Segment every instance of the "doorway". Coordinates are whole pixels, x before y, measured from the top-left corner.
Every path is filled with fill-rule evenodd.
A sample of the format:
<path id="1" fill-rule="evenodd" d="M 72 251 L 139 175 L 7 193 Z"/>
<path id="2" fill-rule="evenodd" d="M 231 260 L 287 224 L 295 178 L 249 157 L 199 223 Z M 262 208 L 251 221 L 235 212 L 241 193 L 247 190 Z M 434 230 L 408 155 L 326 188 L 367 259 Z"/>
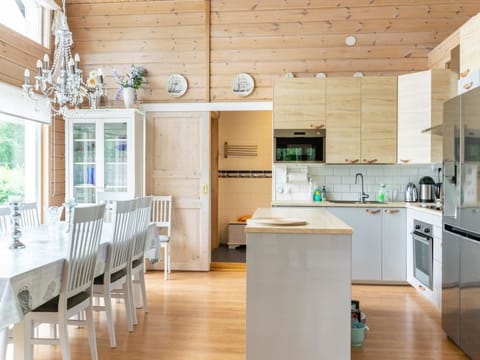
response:
<path id="1" fill-rule="evenodd" d="M 219 263 L 228 263 L 232 264 L 245 263 L 246 245 L 242 244 L 242 237 L 243 232 L 242 221 L 252 215 L 257 207 L 271 207 L 272 191 L 272 113 L 269 109 L 260 111 L 224 111 L 211 113 L 211 146 L 212 152 L 211 167 L 212 171 L 211 178 L 211 202 L 212 206 L 211 219 L 212 238 L 211 242 L 212 258 L 212 268 L 216 268 Z"/>

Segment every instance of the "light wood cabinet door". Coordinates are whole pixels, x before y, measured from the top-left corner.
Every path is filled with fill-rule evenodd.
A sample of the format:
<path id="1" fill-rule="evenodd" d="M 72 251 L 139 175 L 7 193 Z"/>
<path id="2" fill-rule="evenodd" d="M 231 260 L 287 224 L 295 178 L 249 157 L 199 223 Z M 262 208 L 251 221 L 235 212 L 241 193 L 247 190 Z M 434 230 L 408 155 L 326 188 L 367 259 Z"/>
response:
<path id="1" fill-rule="evenodd" d="M 358 163 L 360 160 L 360 153 L 361 149 L 360 145 L 361 87 L 361 78 L 327 78 L 327 86 L 326 97 L 327 101 L 326 110 L 327 115 L 326 124 L 326 163 Z"/>
<path id="2" fill-rule="evenodd" d="M 290 79 L 285 78 L 274 81 L 273 100 L 273 129 L 320 129 L 325 127 L 325 79 L 321 78 L 292 78 Z"/>
<path id="3" fill-rule="evenodd" d="M 421 72 L 398 76 L 398 163 L 423 163 L 438 162 L 442 160 L 442 137 L 431 131 L 426 130 L 443 123 L 443 103 L 452 96 L 452 79 L 451 72 L 447 70 L 430 70 Z"/>
<path id="4" fill-rule="evenodd" d="M 421 131 L 430 127 L 431 87 L 431 71 L 424 71 L 410 74 L 402 75 L 398 77 L 398 163 L 430 163 L 430 134 Z"/>
<path id="5" fill-rule="evenodd" d="M 460 75 L 467 75 L 467 72 L 471 72 L 479 68 L 480 68 L 480 14 L 473 17 L 460 28 Z"/>
<path id="6" fill-rule="evenodd" d="M 397 77 L 367 77 L 362 79 L 361 96 L 361 163 L 396 163 L 397 153 Z"/>

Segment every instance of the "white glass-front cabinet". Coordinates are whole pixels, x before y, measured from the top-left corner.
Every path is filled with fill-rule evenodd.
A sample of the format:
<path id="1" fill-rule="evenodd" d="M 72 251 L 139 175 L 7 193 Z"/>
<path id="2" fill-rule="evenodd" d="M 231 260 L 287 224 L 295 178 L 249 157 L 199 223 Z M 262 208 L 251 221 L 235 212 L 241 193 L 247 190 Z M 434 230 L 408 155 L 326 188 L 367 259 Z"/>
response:
<path id="1" fill-rule="evenodd" d="M 88 110 L 71 110 L 65 115 L 66 127 L 66 193 L 68 198 L 74 198 L 77 203 L 95 203 L 97 191 L 116 192 L 125 192 L 130 197 L 142 196 L 144 192 L 144 135 L 145 117 L 143 113 L 133 109 L 108 109 Z"/>

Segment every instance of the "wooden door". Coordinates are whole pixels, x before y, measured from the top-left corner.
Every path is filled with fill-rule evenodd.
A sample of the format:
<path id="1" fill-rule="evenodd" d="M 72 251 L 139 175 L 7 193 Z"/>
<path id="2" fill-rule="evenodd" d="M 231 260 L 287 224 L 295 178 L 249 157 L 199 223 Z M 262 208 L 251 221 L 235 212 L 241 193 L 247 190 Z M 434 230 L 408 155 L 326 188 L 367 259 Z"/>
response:
<path id="1" fill-rule="evenodd" d="M 362 79 L 361 98 L 361 162 L 366 163 L 396 163 L 397 153 L 397 77 L 366 77 Z"/>
<path id="2" fill-rule="evenodd" d="M 173 195 L 171 250 L 172 270 L 193 270 L 208 271 L 210 266 L 210 197 L 209 193 L 210 181 L 210 112 L 158 112 L 149 114 L 147 120 L 146 145 L 146 194 L 151 195 Z M 163 263 L 157 263 L 154 267 L 163 268 Z"/>
<path id="3" fill-rule="evenodd" d="M 274 129 L 314 129 L 325 128 L 325 79 L 321 78 L 295 78 L 291 79 L 277 79 L 274 84 L 273 99 L 273 125 Z"/>
<path id="4" fill-rule="evenodd" d="M 327 78 L 326 111 L 327 115 L 326 122 L 326 163 L 358 163 L 360 160 L 360 132 L 361 78 Z"/>
<path id="5" fill-rule="evenodd" d="M 460 72 L 461 76 L 465 76 L 477 69 L 480 68 L 480 14 L 478 14 L 465 23 L 460 29 Z"/>

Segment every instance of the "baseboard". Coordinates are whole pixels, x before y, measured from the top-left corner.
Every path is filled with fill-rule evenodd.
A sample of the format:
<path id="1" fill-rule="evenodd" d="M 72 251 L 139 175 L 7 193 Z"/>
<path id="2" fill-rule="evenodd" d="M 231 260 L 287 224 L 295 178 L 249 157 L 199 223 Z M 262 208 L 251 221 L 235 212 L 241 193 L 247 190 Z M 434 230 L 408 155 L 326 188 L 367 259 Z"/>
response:
<path id="1" fill-rule="evenodd" d="M 213 271 L 232 271 L 245 272 L 246 270 L 246 264 L 244 263 L 221 262 L 211 262 L 210 266 L 210 270 Z"/>

